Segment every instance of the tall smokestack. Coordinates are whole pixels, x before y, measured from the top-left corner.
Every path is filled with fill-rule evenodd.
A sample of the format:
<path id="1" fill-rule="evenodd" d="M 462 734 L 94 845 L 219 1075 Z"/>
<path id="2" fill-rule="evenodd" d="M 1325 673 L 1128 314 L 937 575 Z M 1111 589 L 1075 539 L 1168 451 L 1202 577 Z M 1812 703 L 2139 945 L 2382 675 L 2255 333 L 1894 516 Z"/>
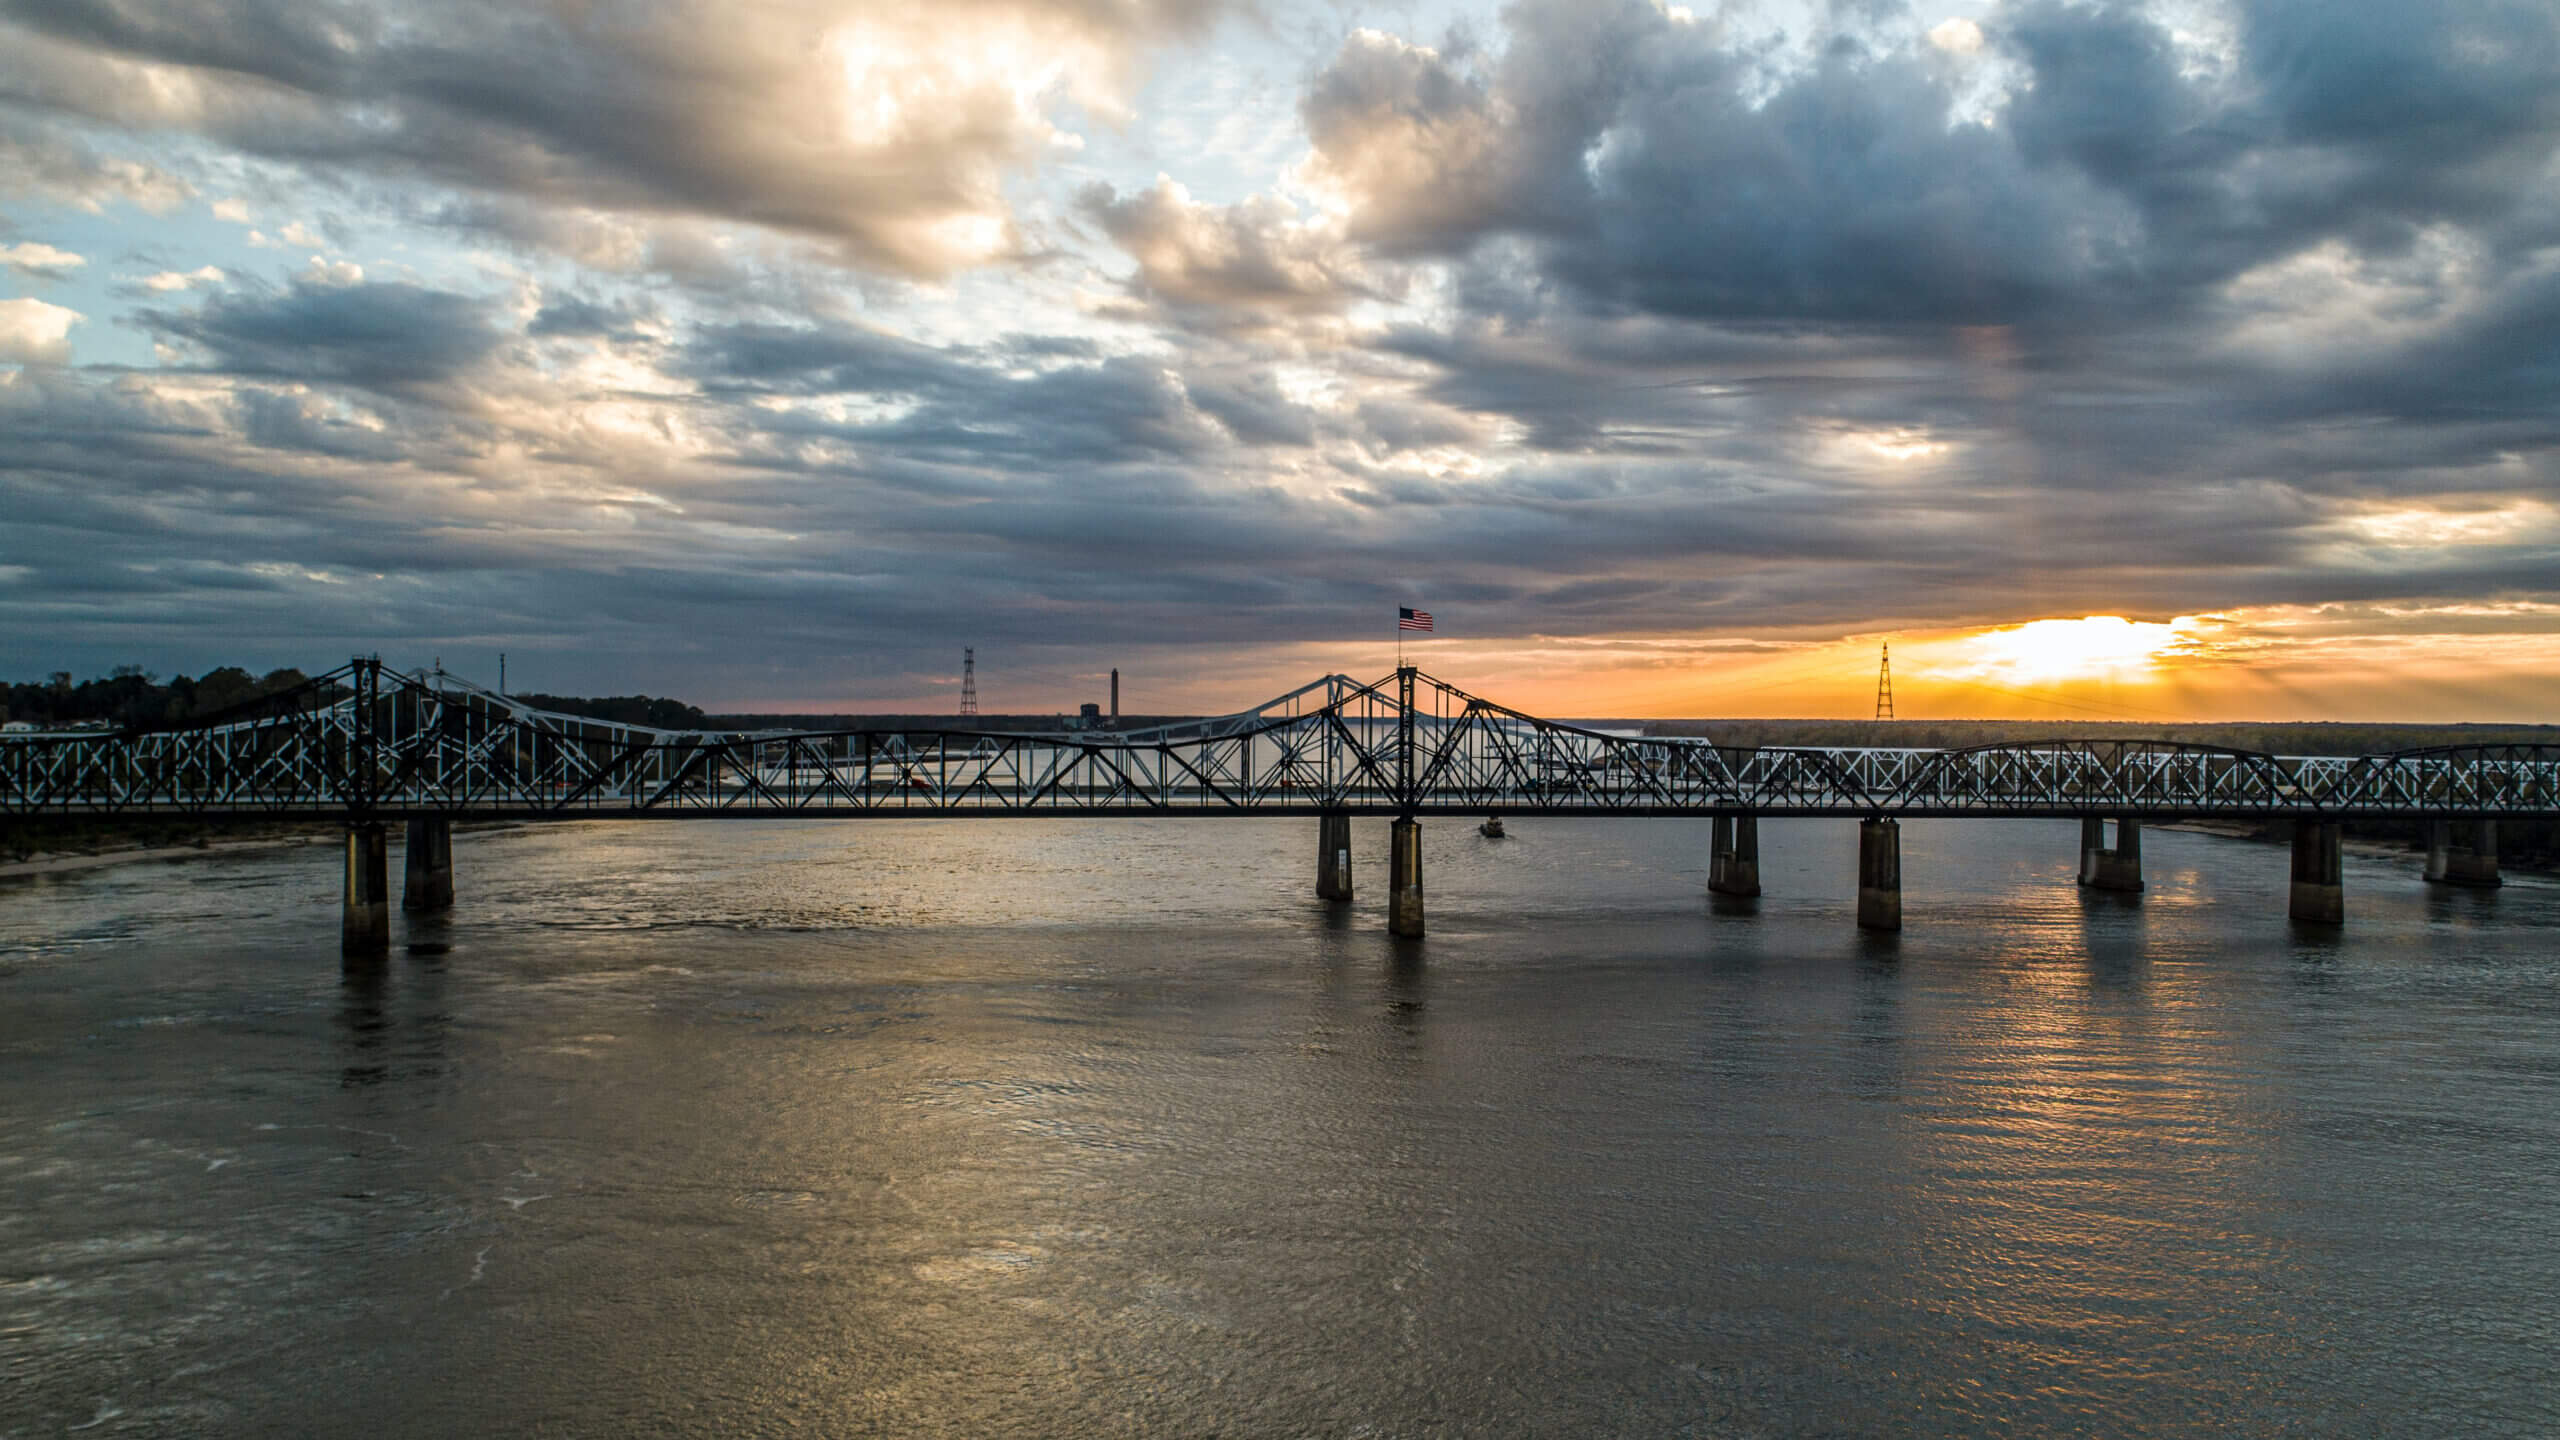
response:
<path id="1" fill-rule="evenodd" d="M 1120 716 L 1119 673 L 1116 667 L 1111 670 L 1110 699 L 1110 717 L 1116 721 Z"/>

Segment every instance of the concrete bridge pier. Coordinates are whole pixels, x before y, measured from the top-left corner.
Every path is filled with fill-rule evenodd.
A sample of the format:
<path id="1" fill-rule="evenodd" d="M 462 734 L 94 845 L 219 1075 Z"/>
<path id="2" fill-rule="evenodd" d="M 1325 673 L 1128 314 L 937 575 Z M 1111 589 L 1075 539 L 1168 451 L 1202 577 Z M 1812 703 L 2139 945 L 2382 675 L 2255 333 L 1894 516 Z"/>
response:
<path id="1" fill-rule="evenodd" d="M 1860 822 L 1859 875 L 1857 922 L 1860 928 L 1895 932 L 1902 928 L 1902 910 L 1898 821 L 1886 818 L 1871 818 Z"/>
<path id="2" fill-rule="evenodd" d="M 2496 821 L 2492 820 L 2453 821 L 2436 819 L 2428 823 L 2428 855 L 2425 878 L 2428 882 L 2469 888 L 2495 888 L 2502 884 L 2497 855 Z"/>
<path id="3" fill-rule="evenodd" d="M 1330 901 L 1348 901 L 1355 898 L 1351 857 L 1351 819 L 1347 813 L 1326 813 L 1319 816 L 1319 839 L 1315 888 L 1318 898 Z"/>
<path id="4" fill-rule="evenodd" d="M 342 953 L 351 961 L 382 953 L 389 945 L 389 914 L 387 872 L 387 839 L 384 825 L 366 822 L 350 825 L 347 837 L 345 884 L 342 912 Z"/>
<path id="5" fill-rule="evenodd" d="M 409 820 L 406 827 L 404 862 L 405 878 L 403 909 L 413 912 L 433 912 L 452 908 L 454 900 L 450 829 L 450 820 L 440 818 Z"/>
<path id="6" fill-rule="evenodd" d="M 2344 923 L 2341 829 L 2340 824 L 2306 820 L 2296 822 L 2293 841 L 2289 915 L 2296 921 L 2326 925 Z"/>
<path id="7" fill-rule="evenodd" d="M 1756 815 L 1747 812 L 1737 815 L 1717 814 L 1712 821 L 1711 862 L 1708 888 L 1712 893 L 1742 897 L 1758 897 L 1761 893 L 1756 823 Z"/>
<path id="8" fill-rule="evenodd" d="M 2111 849 L 2104 845 L 2105 820 L 2094 815 L 2083 819 L 2079 884 L 2092 889 L 2124 893 L 2140 893 L 2145 888 L 2142 873 L 2139 822 L 2127 816 L 2116 817 L 2116 845 Z"/>
<path id="9" fill-rule="evenodd" d="M 1392 935 L 1403 937 L 1419 937 L 1425 934 L 1421 829 L 1417 820 L 1405 816 L 1392 821 L 1389 930 Z"/>

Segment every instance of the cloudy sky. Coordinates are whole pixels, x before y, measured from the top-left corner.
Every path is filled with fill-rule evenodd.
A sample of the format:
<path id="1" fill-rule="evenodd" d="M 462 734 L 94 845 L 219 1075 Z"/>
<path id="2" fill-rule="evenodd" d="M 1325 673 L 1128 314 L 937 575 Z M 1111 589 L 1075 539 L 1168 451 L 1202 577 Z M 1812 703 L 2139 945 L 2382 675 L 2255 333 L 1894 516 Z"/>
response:
<path id="1" fill-rule="evenodd" d="M 2560 9 L 2542 0 L 2159 0 L 2155 3 L 1324 3 L 1320 0 L 0 0 L 0 674 L 332 662 L 360 649 L 552 691 L 670 693 L 713 706 L 950 708 L 968 644 L 989 710 L 1047 710 L 1095 697 L 1117 664 L 1133 710 L 1231 709 L 1329 670 L 1385 671 L 1400 603 L 1440 617 L 1422 663 L 1475 690 L 1554 714 L 1863 714 L 1889 638 L 1903 714 L 2554 719 L 2560 696 Z"/>

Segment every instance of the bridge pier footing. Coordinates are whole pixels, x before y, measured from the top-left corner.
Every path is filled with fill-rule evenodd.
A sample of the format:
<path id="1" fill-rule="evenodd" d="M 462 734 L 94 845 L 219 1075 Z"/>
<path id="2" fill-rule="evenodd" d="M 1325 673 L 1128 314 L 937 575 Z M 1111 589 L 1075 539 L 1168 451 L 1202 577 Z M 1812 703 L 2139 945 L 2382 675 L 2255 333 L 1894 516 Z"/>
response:
<path id="1" fill-rule="evenodd" d="M 1902 927 L 1902 910 L 1898 820 L 1873 818 L 1861 821 L 1859 841 L 1859 878 L 1857 922 L 1861 929 L 1898 932 Z"/>
<path id="2" fill-rule="evenodd" d="M 439 818 L 410 820 L 405 827 L 403 909 L 413 912 L 430 912 L 450 909 L 454 902 L 450 820 Z"/>
<path id="3" fill-rule="evenodd" d="M 1351 818 L 1345 813 L 1328 813 L 1319 816 L 1319 838 L 1315 890 L 1319 898 L 1330 901 L 1348 901 L 1355 898 L 1351 857 Z"/>
<path id="4" fill-rule="evenodd" d="M 1425 932 L 1421 828 L 1418 821 L 1410 818 L 1400 818 L 1392 822 L 1389 928 L 1391 934 L 1402 937 L 1421 937 Z"/>
<path id="5" fill-rule="evenodd" d="M 2092 816 L 2083 818 L 2079 884 L 2092 889 L 2123 893 L 2140 893 L 2145 888 L 2142 873 L 2139 822 L 2127 816 L 2116 817 L 2116 845 L 2111 849 L 2104 844 L 2105 820 Z"/>
<path id="6" fill-rule="evenodd" d="M 2289 914 L 2294 921 L 2323 925 L 2339 925 L 2344 922 L 2341 828 L 2340 824 L 2307 820 L 2296 822 L 2293 840 Z"/>
<path id="7" fill-rule="evenodd" d="M 1756 822 L 1756 815 L 1746 812 L 1738 815 L 1717 814 L 1712 821 L 1711 861 L 1708 888 L 1711 893 L 1742 897 L 1755 897 L 1761 894 Z"/>
<path id="8" fill-rule="evenodd" d="M 2503 884 L 2498 864 L 2496 824 L 2494 820 L 2449 821 L 2436 819 L 2428 824 L 2428 855 L 2425 877 L 2430 883 L 2472 888 L 2494 888 Z"/>
<path id="9" fill-rule="evenodd" d="M 381 953 L 389 947 L 389 915 L 387 869 L 387 839 L 384 825 L 367 822 L 350 825 L 347 835 L 345 885 L 342 909 L 342 954 L 353 961 Z"/>

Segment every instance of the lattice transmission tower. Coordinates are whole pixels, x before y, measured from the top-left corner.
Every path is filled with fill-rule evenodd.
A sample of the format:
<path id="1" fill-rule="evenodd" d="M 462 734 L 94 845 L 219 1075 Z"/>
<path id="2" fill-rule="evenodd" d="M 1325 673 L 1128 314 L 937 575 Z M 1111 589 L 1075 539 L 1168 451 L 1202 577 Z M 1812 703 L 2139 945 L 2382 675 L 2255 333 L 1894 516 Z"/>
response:
<path id="1" fill-rule="evenodd" d="M 964 668 L 959 712 L 961 716 L 973 717 L 979 714 L 978 700 L 974 676 L 974 647 L 964 647 Z"/>
<path id="2" fill-rule="evenodd" d="M 1895 718 L 1889 655 L 1889 641 L 1881 649 L 1874 718 L 1878 720 L 1891 720 Z"/>

